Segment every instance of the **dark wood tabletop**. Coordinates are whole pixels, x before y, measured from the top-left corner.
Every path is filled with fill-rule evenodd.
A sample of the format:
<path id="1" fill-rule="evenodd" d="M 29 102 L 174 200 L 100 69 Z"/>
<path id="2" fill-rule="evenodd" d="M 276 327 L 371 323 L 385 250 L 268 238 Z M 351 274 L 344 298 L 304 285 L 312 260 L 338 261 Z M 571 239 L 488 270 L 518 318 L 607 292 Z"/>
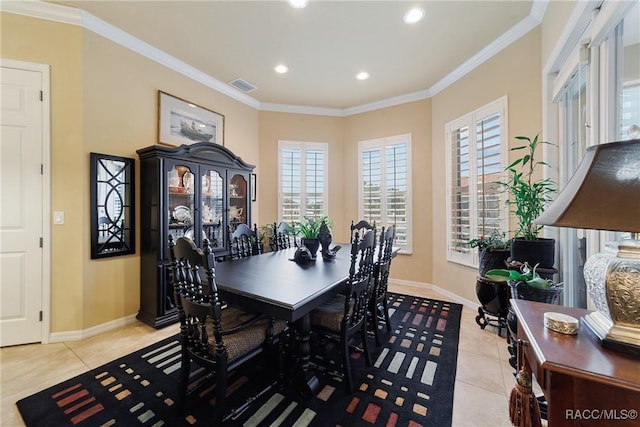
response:
<path id="1" fill-rule="evenodd" d="M 256 311 L 271 315 L 283 320 L 296 321 L 338 293 L 348 277 L 350 264 L 350 245 L 345 244 L 334 259 L 325 262 L 319 253 L 317 259 L 301 266 L 292 261 L 296 248 L 292 248 L 253 256 L 238 260 L 217 263 L 215 269 L 217 285 L 223 299 L 228 302 Z"/>
<path id="2" fill-rule="evenodd" d="M 640 359 L 632 355 L 602 348 L 581 325 L 577 335 L 566 335 L 547 329 L 544 325 L 544 312 L 559 312 L 579 319 L 590 312 L 584 309 L 558 306 L 529 301 L 512 299 L 511 303 L 514 310 L 541 366 L 546 370 L 571 375 L 575 377 L 587 377 L 592 381 L 616 386 L 640 392 Z"/>

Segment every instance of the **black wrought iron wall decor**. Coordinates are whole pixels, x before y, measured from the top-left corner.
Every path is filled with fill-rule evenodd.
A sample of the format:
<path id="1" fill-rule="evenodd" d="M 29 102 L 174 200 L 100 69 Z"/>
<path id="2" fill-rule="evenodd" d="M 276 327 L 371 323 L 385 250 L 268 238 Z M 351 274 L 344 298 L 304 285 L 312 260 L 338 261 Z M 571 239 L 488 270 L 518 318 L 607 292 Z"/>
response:
<path id="1" fill-rule="evenodd" d="M 91 259 L 136 253 L 135 252 L 135 159 L 95 153 L 90 153 L 91 207 Z"/>

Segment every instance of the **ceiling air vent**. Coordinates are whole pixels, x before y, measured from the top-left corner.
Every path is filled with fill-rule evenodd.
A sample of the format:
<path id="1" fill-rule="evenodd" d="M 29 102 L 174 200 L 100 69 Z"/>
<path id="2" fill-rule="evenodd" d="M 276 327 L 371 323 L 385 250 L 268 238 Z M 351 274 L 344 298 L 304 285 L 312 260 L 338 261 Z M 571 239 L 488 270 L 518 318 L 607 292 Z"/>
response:
<path id="1" fill-rule="evenodd" d="M 240 78 L 233 80 L 229 82 L 230 85 L 246 93 L 248 93 L 257 89 L 257 87 L 246 81 Z"/>

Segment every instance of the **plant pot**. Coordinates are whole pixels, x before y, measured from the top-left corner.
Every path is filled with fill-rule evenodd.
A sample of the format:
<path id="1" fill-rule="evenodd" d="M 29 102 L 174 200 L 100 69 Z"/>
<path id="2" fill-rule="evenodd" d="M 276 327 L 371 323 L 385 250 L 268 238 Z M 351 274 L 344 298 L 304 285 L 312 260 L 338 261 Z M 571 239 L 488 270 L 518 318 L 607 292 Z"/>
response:
<path id="1" fill-rule="evenodd" d="M 508 284 L 511 290 L 511 297 L 517 299 L 521 299 L 551 304 L 556 304 L 564 286 L 560 286 L 549 289 L 543 289 L 535 288 L 522 281 L 508 281 Z"/>
<path id="2" fill-rule="evenodd" d="M 483 277 L 485 276 L 487 271 L 494 269 L 505 269 L 506 267 L 505 261 L 509 258 L 510 254 L 510 249 L 500 250 L 494 250 L 482 249 L 479 254 L 479 275 Z"/>
<path id="3" fill-rule="evenodd" d="M 302 245 L 304 245 L 310 252 L 313 258 L 315 259 L 318 250 L 320 246 L 320 241 L 316 238 L 302 238 L 301 241 Z"/>
<path id="4" fill-rule="evenodd" d="M 477 276 L 476 293 L 479 301 L 485 311 L 498 317 L 506 318 L 508 310 L 509 292 L 509 288 L 506 282 L 493 281 L 481 276 Z"/>
<path id="5" fill-rule="evenodd" d="M 555 239 L 541 238 L 533 240 L 526 240 L 522 238 L 516 238 L 512 240 L 510 252 L 511 260 L 523 263 L 528 263 L 532 268 L 537 264 L 542 268 L 553 268 L 555 260 Z"/>

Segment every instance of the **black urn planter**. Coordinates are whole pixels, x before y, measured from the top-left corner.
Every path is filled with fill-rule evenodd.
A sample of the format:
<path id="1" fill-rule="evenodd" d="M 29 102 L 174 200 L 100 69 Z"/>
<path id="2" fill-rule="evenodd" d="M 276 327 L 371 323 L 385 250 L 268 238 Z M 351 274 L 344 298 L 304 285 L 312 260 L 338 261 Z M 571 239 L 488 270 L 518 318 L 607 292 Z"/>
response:
<path id="1" fill-rule="evenodd" d="M 506 327 L 506 320 L 509 308 L 509 289 L 506 282 L 502 281 L 494 281 L 482 276 L 477 276 L 476 289 L 476 294 L 481 305 L 478 309 L 478 314 L 475 319 L 477 324 L 483 329 L 489 324 L 498 328 L 498 334 L 502 335 L 502 329 Z"/>
<path id="2" fill-rule="evenodd" d="M 528 240 L 521 238 L 516 238 L 512 240 L 510 252 L 511 259 L 523 263 L 527 263 L 532 267 L 538 263 L 540 268 L 553 268 L 555 257 L 555 239 L 544 238 L 540 238 L 533 240 Z"/>
<path id="3" fill-rule="evenodd" d="M 315 259 L 317 254 L 317 252 L 320 246 L 320 241 L 316 238 L 302 238 L 301 241 L 302 245 L 304 245 L 310 252 L 313 259 Z"/>
<path id="4" fill-rule="evenodd" d="M 493 281 L 478 275 L 476 285 L 476 294 L 485 311 L 490 314 L 501 317 L 506 318 L 508 310 L 508 302 L 510 297 L 509 288 L 506 282 Z"/>

